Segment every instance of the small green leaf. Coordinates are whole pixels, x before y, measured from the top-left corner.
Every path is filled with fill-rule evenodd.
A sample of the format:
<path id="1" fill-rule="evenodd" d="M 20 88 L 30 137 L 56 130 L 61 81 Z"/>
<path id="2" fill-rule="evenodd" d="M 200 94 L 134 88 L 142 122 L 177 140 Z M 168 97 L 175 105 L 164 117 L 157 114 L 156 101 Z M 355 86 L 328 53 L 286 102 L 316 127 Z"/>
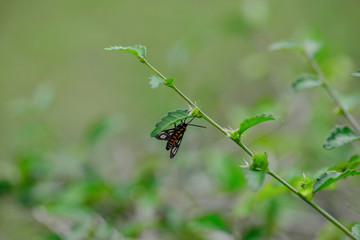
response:
<path id="1" fill-rule="evenodd" d="M 360 164 L 360 155 L 356 154 L 352 156 L 348 161 L 344 162 L 337 163 L 337 164 L 329 168 L 328 167 L 328 171 L 334 171 L 343 172 L 350 169 L 354 169 L 358 167 Z"/>
<path id="2" fill-rule="evenodd" d="M 303 49 L 300 45 L 295 42 L 291 40 L 281 40 L 283 41 L 276 42 L 270 45 L 268 49 L 271 51 L 282 50 L 288 50 L 303 51 Z"/>
<path id="3" fill-rule="evenodd" d="M 313 57 L 320 51 L 323 45 L 320 41 L 317 41 L 312 39 L 308 39 L 306 40 L 305 40 L 303 45 L 305 52 L 308 56 Z"/>
<path id="4" fill-rule="evenodd" d="M 302 177 L 299 177 L 293 180 L 294 181 L 293 186 L 304 196 L 309 199 L 313 198 L 312 197 L 313 186 L 315 182 L 309 177 L 305 176 L 305 174 L 304 173 Z"/>
<path id="5" fill-rule="evenodd" d="M 156 75 L 151 75 L 150 78 L 150 82 L 149 82 L 152 88 L 156 88 L 160 86 L 163 82 L 164 84 L 164 78 L 163 80 L 160 76 Z"/>
<path id="6" fill-rule="evenodd" d="M 191 222 L 191 225 L 198 227 L 204 227 L 212 229 L 219 230 L 226 232 L 230 232 L 230 230 L 228 226 L 227 225 L 226 221 L 222 215 L 223 214 L 217 213 L 212 213 L 205 215 L 198 218 Z"/>
<path id="7" fill-rule="evenodd" d="M 268 166 L 267 152 L 263 153 L 255 153 L 253 157 L 252 158 L 252 166 L 251 164 L 250 169 L 255 170 L 267 170 Z"/>
<path id="8" fill-rule="evenodd" d="M 351 232 L 355 237 L 356 239 L 360 240 L 360 222 L 356 224 L 352 227 Z"/>
<path id="9" fill-rule="evenodd" d="M 320 86 L 322 85 L 322 83 L 317 76 L 309 75 L 305 74 L 300 76 L 292 83 L 292 84 L 290 89 L 288 90 L 292 93 L 295 93 L 304 90 Z"/>
<path id="10" fill-rule="evenodd" d="M 111 46 L 107 48 L 104 49 L 109 51 L 116 50 L 128 52 L 134 55 L 141 61 L 146 57 L 146 47 L 142 45 L 135 45 L 133 46 L 125 46 L 127 47 L 119 46 Z"/>
<path id="11" fill-rule="evenodd" d="M 349 128 L 346 126 L 335 126 L 337 127 L 333 128 L 329 135 L 327 137 L 323 145 L 324 149 L 332 149 L 343 145 L 357 140 L 360 140 L 360 136 L 358 135 Z"/>
<path id="12" fill-rule="evenodd" d="M 192 109 L 191 114 L 193 116 L 194 116 L 198 118 L 202 118 L 203 116 L 198 107 L 196 107 Z"/>
<path id="13" fill-rule="evenodd" d="M 351 72 L 350 76 L 355 77 L 360 77 L 360 70 L 356 71 L 358 72 L 352 73 Z"/>
<path id="14" fill-rule="evenodd" d="M 155 137 L 157 135 L 162 131 L 171 125 L 181 120 L 183 120 L 190 117 L 194 117 L 193 116 L 188 114 L 190 114 L 190 111 L 188 110 L 177 110 L 173 111 L 167 112 L 169 113 L 161 118 L 161 119 L 156 125 L 155 129 L 152 131 L 151 136 L 151 137 Z"/>
<path id="15" fill-rule="evenodd" d="M 253 170 L 249 168 L 244 168 L 243 171 L 244 171 L 244 175 L 247 181 L 247 185 L 250 186 L 248 187 L 254 191 L 258 191 L 262 186 L 265 178 L 266 172 L 267 171 L 263 171 Z"/>
<path id="16" fill-rule="evenodd" d="M 318 191 L 339 180 L 348 176 L 360 175 L 360 171 L 358 171 L 354 169 L 350 170 L 348 170 L 344 172 L 330 171 L 326 172 L 316 179 L 316 181 L 313 187 L 313 194 L 314 194 Z"/>
<path id="17" fill-rule="evenodd" d="M 260 114 L 262 115 L 257 115 L 253 117 L 248 118 L 241 122 L 240 125 L 239 129 L 236 133 L 240 136 L 248 129 L 256 125 L 265 121 L 274 120 L 278 120 L 280 119 L 272 114 Z"/>
<path id="18" fill-rule="evenodd" d="M 170 87 L 174 85 L 173 84 L 175 80 L 174 78 L 170 78 L 166 79 L 164 83 L 165 83 L 165 85 Z"/>

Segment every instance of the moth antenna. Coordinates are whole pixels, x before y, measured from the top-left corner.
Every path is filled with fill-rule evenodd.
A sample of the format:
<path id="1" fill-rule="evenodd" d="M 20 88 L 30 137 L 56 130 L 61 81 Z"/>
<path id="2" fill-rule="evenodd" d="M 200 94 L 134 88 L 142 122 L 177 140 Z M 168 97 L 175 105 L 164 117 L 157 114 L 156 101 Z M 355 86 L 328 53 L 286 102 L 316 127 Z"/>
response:
<path id="1" fill-rule="evenodd" d="M 188 124 L 196 118 L 194 117 L 186 124 Z"/>
<path id="2" fill-rule="evenodd" d="M 207 128 L 204 126 L 196 125 L 194 124 L 188 124 L 188 125 L 202 128 Z"/>

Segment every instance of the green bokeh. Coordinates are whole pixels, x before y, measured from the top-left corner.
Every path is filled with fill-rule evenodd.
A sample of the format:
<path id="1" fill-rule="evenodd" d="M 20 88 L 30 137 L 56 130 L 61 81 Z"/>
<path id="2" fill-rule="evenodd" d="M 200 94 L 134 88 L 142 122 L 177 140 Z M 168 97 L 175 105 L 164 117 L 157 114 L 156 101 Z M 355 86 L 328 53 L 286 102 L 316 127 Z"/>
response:
<path id="1" fill-rule="evenodd" d="M 325 220 L 295 197 L 283 191 L 267 177 L 263 189 L 256 194 L 246 187 L 245 179 L 238 167 L 250 158 L 208 123 L 197 119 L 193 123 L 207 126 L 207 130 L 194 128 L 188 130 L 177 156 L 170 162 L 163 143 L 149 136 L 157 121 L 169 111 L 188 108 L 186 103 L 165 86 L 154 89 L 149 85 L 150 70 L 128 53 L 103 51 L 107 46 L 143 44 L 147 47 L 147 59 L 167 77 L 176 79 L 176 85 L 222 126 L 236 128 L 243 119 L 262 113 L 273 113 L 282 118 L 284 122 L 267 122 L 248 130 L 242 139 L 255 152 L 268 152 L 269 167 L 285 178 L 290 179 L 303 173 L 316 178 L 319 171 L 349 158 L 356 152 L 356 143 L 329 151 L 322 148 L 323 141 L 335 124 L 348 124 L 327 94 L 320 88 L 290 95 L 287 90 L 301 73 L 314 73 L 300 54 L 288 52 L 268 52 L 268 46 L 277 40 L 292 39 L 300 43 L 311 37 L 323 42 L 325 48 L 316 56 L 331 84 L 343 95 L 357 94 L 360 82 L 348 75 L 358 70 L 360 57 L 358 22 L 359 1 L 284 1 L 248 0 L 214 1 L 113 1 L 15 1 L 5 0 L 0 3 L 0 121 L 2 132 L 0 136 L 0 239 L 117 239 L 132 238 L 153 239 L 243 239 L 277 239 L 281 235 L 296 239 L 312 239 L 324 232 Z M 317 193 L 315 200 L 341 220 L 351 223 L 358 220 L 358 176 L 342 181 L 335 191 Z M 359 108 L 355 104 L 352 108 L 356 120 L 360 115 Z"/>

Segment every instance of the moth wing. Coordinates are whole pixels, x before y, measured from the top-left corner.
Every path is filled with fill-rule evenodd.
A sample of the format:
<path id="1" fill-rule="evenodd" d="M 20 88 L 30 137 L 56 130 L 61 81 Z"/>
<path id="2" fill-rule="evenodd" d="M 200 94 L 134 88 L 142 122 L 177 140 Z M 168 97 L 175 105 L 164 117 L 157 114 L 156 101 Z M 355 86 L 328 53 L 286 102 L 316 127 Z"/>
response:
<path id="1" fill-rule="evenodd" d="M 170 154 L 170 158 L 173 158 L 176 154 L 177 153 L 179 148 L 182 141 L 182 137 L 181 137 L 177 139 L 176 139 L 172 147 L 171 146 Z"/>
<path id="2" fill-rule="evenodd" d="M 168 130 L 164 130 L 154 137 L 157 139 L 160 140 L 169 140 L 175 131 L 175 129 L 166 129 Z"/>

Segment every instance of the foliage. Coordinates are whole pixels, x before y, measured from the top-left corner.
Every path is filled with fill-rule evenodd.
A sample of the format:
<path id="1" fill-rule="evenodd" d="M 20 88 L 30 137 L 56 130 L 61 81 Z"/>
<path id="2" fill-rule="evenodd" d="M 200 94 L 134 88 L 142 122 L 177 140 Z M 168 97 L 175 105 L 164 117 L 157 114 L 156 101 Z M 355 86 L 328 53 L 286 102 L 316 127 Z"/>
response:
<path id="1" fill-rule="evenodd" d="M 163 116 L 159 122 L 157 123 L 155 128 L 151 133 L 151 137 L 155 137 L 157 135 L 162 131 L 167 128 L 171 125 L 179 121 L 189 118 L 194 116 L 190 115 L 189 116 L 190 112 L 189 110 L 174 110 L 176 111 L 171 111 L 166 114 L 168 115 Z"/>
<path id="2" fill-rule="evenodd" d="M 330 134 L 327 137 L 323 145 L 324 149 L 332 149 L 346 144 L 355 141 L 360 140 L 360 136 L 358 135 L 348 127 L 346 126 L 336 126 L 335 128 L 331 130 Z"/>
<path id="3" fill-rule="evenodd" d="M 360 205 L 356 197 L 359 175 L 344 177 L 359 170 L 358 140 L 329 150 L 320 147 L 335 125 L 348 127 L 356 135 L 360 134 L 346 119 L 347 112 L 331 100 L 324 89 L 323 78 L 312 66 L 312 59 L 317 62 L 330 86 L 342 92 L 336 94 L 347 110 L 358 120 L 358 62 L 358 32 L 350 29 L 356 29 L 357 8 L 332 1 L 327 2 L 326 8 L 319 2 L 293 2 L 280 3 L 265 1 L 207 2 L 209 12 L 198 2 L 166 2 L 166 12 L 154 2 L 115 2 L 70 2 L 65 4 L 41 1 L 35 2 L 5 1 L 1 24 L 0 109 L 2 130 L 0 141 L 0 238 L 18 240 L 149 239 L 183 240 L 188 239 L 310 239 L 343 240 L 345 234 L 331 223 L 327 224 L 284 186 L 266 173 L 271 169 L 285 179 L 306 199 L 312 199 L 315 180 L 333 170 L 338 177 L 325 179 L 323 184 L 333 182 L 315 193 L 314 201 L 333 214 L 358 238 L 359 225 L 356 212 Z M 172 109 L 188 109 L 188 116 L 197 116 L 196 123 L 207 126 L 207 131 L 189 130 L 178 155 L 170 161 L 160 145 L 149 135 L 158 119 Z M 295 41 L 289 40 L 272 45 L 272 49 L 295 51 L 295 56 L 265 51 L 265 46 L 278 36 L 324 39 L 324 44 L 316 40 Z M 145 58 L 163 69 L 170 78 L 150 74 L 127 58 L 132 54 L 145 66 Z M 111 52 L 104 52 L 101 48 L 119 40 L 123 42 L 142 42 L 152 49 L 148 57 L 144 46 L 110 47 Z M 170 92 L 175 84 L 197 102 L 195 108 Z M 280 123 L 259 125 L 271 111 L 285 120 Z M 233 143 L 208 123 L 205 113 L 216 121 Z M 330 139 L 331 144 L 343 144 L 344 134 L 340 131 Z M 236 147 L 240 144 L 246 145 L 255 156 L 250 157 Z M 341 7 L 337 18 L 325 17 Z M 147 74 L 152 88 L 163 86 L 153 92 L 147 85 Z M 291 92 L 302 92 L 297 95 L 285 94 L 289 85 Z"/>
<path id="4" fill-rule="evenodd" d="M 314 194 L 318 191 L 339 180 L 341 179 L 349 176 L 360 175 L 360 171 L 359 171 L 352 169 L 353 170 L 348 170 L 344 172 L 329 171 L 324 173 L 318 178 L 316 180 L 313 187 L 313 194 Z"/>
<path id="5" fill-rule="evenodd" d="M 293 82 L 291 88 L 290 87 L 290 92 L 294 93 L 308 89 L 321 86 L 322 84 L 318 77 L 317 76 L 309 75 L 301 75 Z"/>
<path id="6" fill-rule="evenodd" d="M 146 48 L 142 45 L 135 45 L 133 46 L 125 46 L 127 47 L 119 46 L 113 46 L 105 48 L 105 50 L 111 51 L 115 50 L 124 51 L 130 53 L 134 55 L 142 62 L 146 55 Z"/>

